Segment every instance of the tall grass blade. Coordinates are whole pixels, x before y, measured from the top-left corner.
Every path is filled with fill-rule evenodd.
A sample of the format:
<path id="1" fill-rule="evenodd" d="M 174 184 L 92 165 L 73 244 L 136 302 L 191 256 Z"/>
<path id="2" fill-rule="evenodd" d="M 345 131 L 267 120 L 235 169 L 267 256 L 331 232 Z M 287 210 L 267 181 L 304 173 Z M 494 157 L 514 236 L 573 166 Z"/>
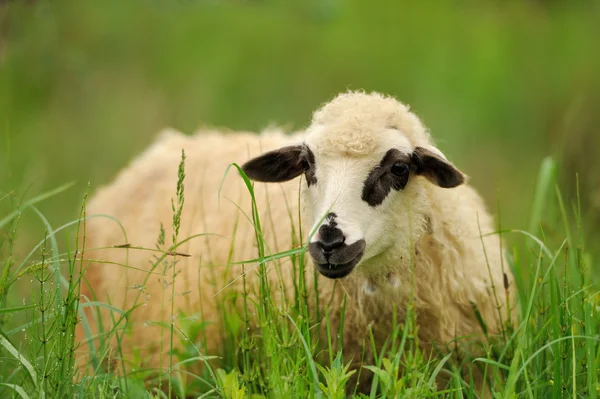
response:
<path id="1" fill-rule="evenodd" d="M 76 184 L 73 182 L 61 186 L 57 188 L 46 192 L 31 199 L 27 201 L 17 209 L 9 213 L 7 216 L 0 220 L 0 229 L 4 227 L 8 223 L 15 217 L 21 213 L 30 206 L 38 203 L 61 193 L 67 190 Z"/>
<path id="2" fill-rule="evenodd" d="M 14 384 L 4 383 L 0 383 L 1 386 L 4 386 L 12 389 L 23 399 L 30 399 L 30 397 L 22 387 L 18 385 Z"/>
<path id="3" fill-rule="evenodd" d="M 4 333 L 0 330 L 0 346 L 4 347 L 11 355 L 15 357 L 22 366 L 26 369 L 28 374 L 37 391 L 38 378 L 37 374 L 34 368 L 30 362 L 17 350 Z"/>

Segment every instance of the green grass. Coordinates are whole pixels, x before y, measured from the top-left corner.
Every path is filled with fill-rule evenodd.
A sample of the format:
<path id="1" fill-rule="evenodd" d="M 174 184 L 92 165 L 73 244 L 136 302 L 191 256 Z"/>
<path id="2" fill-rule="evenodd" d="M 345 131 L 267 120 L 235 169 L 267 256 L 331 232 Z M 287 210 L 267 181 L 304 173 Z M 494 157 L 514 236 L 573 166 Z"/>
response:
<path id="1" fill-rule="evenodd" d="M 482 368 L 497 398 L 597 398 L 600 394 L 600 300 L 598 288 L 591 284 L 589 273 L 591 259 L 585 249 L 584 223 L 579 204 L 565 204 L 556 183 L 556 166 L 552 160 L 545 160 L 540 170 L 529 231 L 499 229 L 500 234 L 516 236 L 514 246 L 505 249 L 518 285 L 520 320 L 513 328 L 506 328 L 503 340 L 485 343 L 486 356 L 473 359 L 464 355 L 429 358 L 421 349 L 416 339 L 418 327 L 412 305 L 408 303 L 406 321 L 396 321 L 384 348 L 377 355 L 374 363 L 361 370 L 349 370 L 349 362 L 332 343 L 332 337 L 343 332 L 332 331 L 325 306 L 327 337 L 320 343 L 315 328 L 318 311 L 308 307 L 304 275 L 313 271 L 304 267 L 305 246 L 272 255 L 263 240 L 257 205 L 254 201 L 250 217 L 256 229 L 257 258 L 244 263 L 261 276 L 258 302 L 251 300 L 244 281 L 244 290 L 240 293 L 244 311 L 238 318 L 224 300 L 222 314 L 225 319 L 224 344 L 221 353 L 202 353 L 203 331 L 206 321 L 196 315 L 181 314 L 169 298 L 176 294 L 173 283 L 177 276 L 175 265 L 180 254 L 176 249 L 191 237 L 180 237 L 178 233 L 184 201 L 184 153 L 179 170 L 174 172 L 173 229 L 172 246 L 166 246 L 165 228 L 158 231 L 156 248 L 136 248 L 129 246 L 128 250 L 153 251 L 155 258 L 148 275 L 157 275 L 167 282 L 161 305 L 170 308 L 170 319 L 162 321 L 161 345 L 169 349 L 169 366 L 163 370 L 132 370 L 121 362 L 119 347 L 109 350 L 108 341 L 127 333 L 127 316 L 136 309 L 117 309 L 108 304 L 80 298 L 81 274 L 87 266 L 84 260 L 86 218 L 84 197 L 79 219 L 54 229 L 35 206 L 39 200 L 65 194 L 64 187 L 20 203 L 15 195 L 4 196 L 1 201 L 12 201 L 13 211 L 1 219 L 0 258 L 3 266 L 0 284 L 0 396 L 28 398 L 47 397 L 210 397 L 238 398 L 289 397 L 341 398 L 353 390 L 349 381 L 359 373 L 373 372 L 375 376 L 369 397 L 451 398 L 478 397 L 471 384 L 469 369 Z M 79 311 L 84 307 L 111 309 L 117 328 L 99 331 L 95 346 L 91 346 L 91 332 L 84 343 L 74 342 L 75 323 L 90 323 Z M 46 234 L 28 255 L 21 258 L 14 253 L 21 214 L 33 212 L 45 226 Z M 281 306 L 275 305 L 273 288 L 265 277 L 272 263 L 287 260 L 287 270 L 296 276 L 296 288 Z M 79 350 L 90 350 L 94 373 L 83 375 L 74 365 L 74 354 Z M 449 375 L 448 386 L 436 387 L 436 377 L 441 373 Z M 200 363 L 205 365 L 202 375 L 195 374 L 190 366 Z M 243 176 L 253 199 L 253 185 Z M 179 339 L 182 344 L 177 351 L 174 345 Z"/>

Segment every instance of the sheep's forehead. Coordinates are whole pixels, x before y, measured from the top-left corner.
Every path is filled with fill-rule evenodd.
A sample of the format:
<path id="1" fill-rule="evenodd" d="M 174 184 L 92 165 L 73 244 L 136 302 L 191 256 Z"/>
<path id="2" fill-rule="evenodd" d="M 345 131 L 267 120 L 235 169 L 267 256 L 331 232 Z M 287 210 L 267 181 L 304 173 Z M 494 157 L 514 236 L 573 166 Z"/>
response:
<path id="1" fill-rule="evenodd" d="M 318 158 L 363 158 L 379 160 L 388 150 L 394 148 L 406 153 L 411 153 L 414 147 L 405 133 L 397 129 L 381 127 L 374 127 L 368 128 L 363 126 L 359 129 L 348 129 L 347 125 L 343 127 L 333 126 L 322 126 L 314 128 L 306 138 L 305 142 Z"/>
<path id="2" fill-rule="evenodd" d="M 314 113 L 312 123 L 308 130 L 307 144 L 312 145 L 314 151 L 323 154 L 336 154 L 346 156 L 368 156 L 376 153 L 385 147 L 389 149 L 398 141 L 406 147 L 413 147 L 420 143 L 425 143 L 429 141 L 429 135 L 417 116 L 410 111 L 409 107 L 392 98 L 377 93 L 349 92 L 340 95 L 330 102 L 326 104 Z"/>

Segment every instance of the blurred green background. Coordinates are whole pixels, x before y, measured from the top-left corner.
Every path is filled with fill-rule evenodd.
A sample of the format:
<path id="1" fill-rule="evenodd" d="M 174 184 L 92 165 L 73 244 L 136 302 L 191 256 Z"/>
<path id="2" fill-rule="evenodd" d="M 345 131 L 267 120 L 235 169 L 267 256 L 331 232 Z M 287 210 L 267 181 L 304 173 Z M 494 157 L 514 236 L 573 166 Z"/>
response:
<path id="1" fill-rule="evenodd" d="M 88 180 L 94 188 L 107 183 L 132 157 L 147 147 L 160 129 L 170 125 L 189 133 L 204 125 L 256 131 L 274 123 L 294 130 L 307 126 L 312 111 L 339 92 L 349 89 L 375 90 L 390 94 L 411 105 L 431 130 L 440 148 L 469 175 L 494 212 L 501 203 L 503 227 L 526 228 L 539 164 L 545 155 L 554 155 L 560 163 L 561 190 L 569 202 L 575 197 L 575 173 L 579 173 L 581 200 L 590 241 L 599 240 L 600 205 L 600 1 L 441 1 L 431 2 L 314 0 L 302 1 L 101 0 L 0 1 L 0 197 L 11 191 L 25 198 L 74 180 L 76 187 L 41 204 L 40 208 L 56 227 L 76 217 Z M 26 229 L 19 234 L 39 239 L 44 227 L 33 217 L 22 222 Z M 0 201 L 4 211 L 9 201 Z"/>

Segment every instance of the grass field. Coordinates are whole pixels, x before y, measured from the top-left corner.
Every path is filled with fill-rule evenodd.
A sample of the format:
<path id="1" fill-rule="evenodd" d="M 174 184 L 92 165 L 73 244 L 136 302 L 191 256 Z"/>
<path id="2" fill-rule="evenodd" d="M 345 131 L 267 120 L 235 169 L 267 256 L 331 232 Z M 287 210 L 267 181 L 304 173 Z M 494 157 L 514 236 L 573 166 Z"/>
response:
<path id="1" fill-rule="evenodd" d="M 178 315 L 177 323 L 164 326 L 163 345 L 183 340 L 185 351 L 170 352 L 171 370 L 126 370 L 125 375 L 104 367 L 108 357 L 118 362 L 118 352 L 107 352 L 107 342 L 123 331 L 105 331 L 93 352 L 95 374 L 84 376 L 74 366 L 74 353 L 86 349 L 74 341 L 75 323 L 88 323 L 77 315 L 82 307 L 107 309 L 107 304 L 80 302 L 81 252 L 91 251 L 76 233 L 84 230 L 85 197 L 107 182 L 166 125 L 191 133 L 200 126 L 225 126 L 232 129 L 259 130 L 273 122 L 297 130 L 308 124 L 311 111 L 343 90 L 360 88 L 388 93 L 411 105 L 431 130 L 440 148 L 466 173 L 495 215 L 519 290 L 520 324 L 488 348 L 487 358 L 464 360 L 472 367 L 483 367 L 498 398 L 595 398 L 600 396 L 600 178 L 600 112 L 600 50 L 600 2 L 529 1 L 440 1 L 411 4 L 385 1 L 332 0 L 291 3 L 275 0 L 253 1 L 127 1 L 14 1 L 0 2 L 0 397 L 243 397 L 344 397 L 351 376 L 338 352 L 312 334 L 316 315 L 306 314 L 306 294 L 300 288 L 289 300 L 289 312 L 283 315 L 265 293 L 259 304 L 248 302 L 249 312 L 257 314 L 258 332 L 246 329 L 243 321 L 231 321 L 222 353 L 199 353 L 204 324 L 192 315 Z M 454 359 L 427 360 L 413 338 L 418 328 L 410 317 L 393 331 L 388 348 L 370 368 L 378 375 L 370 397 L 477 397 Z M 156 266 L 172 281 L 169 248 L 162 247 Z M 441 392 L 433 393 L 436 374 L 451 373 L 450 385 Z M 288 252 L 299 269 L 305 263 L 302 249 Z M 177 170 L 173 171 L 173 198 L 179 197 Z M 199 375 L 189 366 L 201 362 L 210 365 Z M 119 318 L 133 309 L 119 309 Z M 212 356 L 223 358 L 218 368 Z"/>

